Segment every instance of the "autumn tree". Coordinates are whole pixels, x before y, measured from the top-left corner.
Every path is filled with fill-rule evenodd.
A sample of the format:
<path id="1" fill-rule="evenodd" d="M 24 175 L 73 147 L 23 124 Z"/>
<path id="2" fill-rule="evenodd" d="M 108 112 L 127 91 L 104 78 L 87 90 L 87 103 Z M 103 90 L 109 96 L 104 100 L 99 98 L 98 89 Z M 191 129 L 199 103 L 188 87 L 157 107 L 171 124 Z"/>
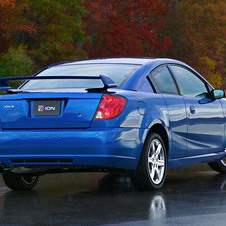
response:
<path id="1" fill-rule="evenodd" d="M 2 53 L 0 53 L 0 57 L 4 58 L 2 54 L 10 55 L 13 60 L 12 52 L 9 51 L 9 47 L 12 46 L 14 50 L 19 51 L 21 55 L 25 57 L 25 61 L 29 56 L 35 64 L 36 70 L 47 65 L 60 61 L 75 60 L 86 57 L 86 55 L 82 48 L 83 44 L 86 40 L 82 27 L 81 17 L 85 12 L 85 8 L 81 6 L 81 0 L 54 0 L 56 1 L 48 0 L 0 0 L 0 41 Z M 14 59 L 17 59 L 16 54 Z"/>
<path id="2" fill-rule="evenodd" d="M 101 0 L 95 1 L 89 0 L 84 2 L 87 10 L 87 13 L 84 19 L 86 34 L 91 37 L 91 43 L 86 45 L 85 49 L 90 57 L 104 57 L 127 56 L 153 56 L 158 52 L 167 50 L 167 49 L 172 43 L 169 37 L 165 35 L 162 35 L 157 31 L 165 25 L 164 17 L 166 14 L 165 8 L 159 1 L 153 0 L 130 0 L 126 1 L 114 0 Z"/>
<path id="3" fill-rule="evenodd" d="M 0 51 L 5 53 L 8 49 L 10 45 L 14 44 L 16 39 L 17 39 L 19 34 L 24 33 L 29 33 L 27 34 L 36 33 L 36 29 L 34 25 L 31 21 L 27 21 L 23 16 L 24 11 L 28 9 L 29 9 L 28 2 L 28 0 L 18 1 L 20 0 L 0 0 Z"/>
<path id="4" fill-rule="evenodd" d="M 168 16 L 164 33 L 172 38 L 173 44 L 165 54 L 165 56 L 176 58 L 186 62 L 195 68 L 211 82 L 215 88 L 220 88 L 224 80 L 225 72 L 226 46 L 225 38 L 226 36 L 226 2 L 223 0 L 213 1 L 215 0 L 181 0 L 178 4 L 178 11 L 175 11 L 173 7 L 176 0 L 163 0 L 167 8 Z"/>
<path id="5" fill-rule="evenodd" d="M 23 16 L 24 10 L 29 10 L 28 1 L 11 0 L 0 0 L 0 76 L 12 76 L 27 75 L 33 73 L 34 64 L 32 60 L 28 55 L 26 46 L 22 45 L 22 44 L 17 42 L 17 41 L 21 34 L 26 34 L 31 35 L 32 33 L 36 33 L 36 29 L 33 23 L 26 20 Z"/>
<path id="6" fill-rule="evenodd" d="M 198 61 L 200 70 L 212 83 L 215 87 L 220 88 L 222 78 L 225 74 L 224 67 L 225 67 L 226 51 L 226 43 L 225 39 L 226 35 L 226 3 L 224 0 L 212 1 L 214 0 L 196 1 L 184 1 L 180 3 L 180 9 L 186 19 L 189 20 L 189 32 L 188 34 L 192 40 L 192 43 L 195 49 L 195 57 Z"/>
<path id="7" fill-rule="evenodd" d="M 225 37 L 226 21 L 226 0 L 130 0 L 126 1 L 114 0 L 34 0 L 0 0 L 0 76 L 8 76 L 27 75 L 40 68 L 49 64 L 60 61 L 83 59 L 87 57 L 106 57 L 129 56 L 170 57 L 184 61 L 194 67 L 217 87 L 223 84 L 226 89 L 225 71 L 226 47 Z"/>

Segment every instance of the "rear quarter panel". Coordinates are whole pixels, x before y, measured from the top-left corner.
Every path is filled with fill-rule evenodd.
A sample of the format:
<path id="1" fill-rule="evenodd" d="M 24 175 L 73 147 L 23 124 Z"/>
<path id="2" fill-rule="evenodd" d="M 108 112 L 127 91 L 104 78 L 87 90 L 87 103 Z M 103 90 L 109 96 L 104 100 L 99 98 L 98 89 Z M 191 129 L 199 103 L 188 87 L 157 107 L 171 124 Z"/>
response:
<path id="1" fill-rule="evenodd" d="M 161 124 L 166 130 L 168 134 L 170 144 L 170 134 L 168 130 L 169 126 L 169 118 L 167 108 L 164 100 L 161 94 L 123 90 L 118 90 L 113 93 L 119 95 L 126 97 L 128 101 L 125 109 L 122 114 L 118 117 L 114 119 L 110 120 L 106 120 L 94 121 L 92 122 L 91 127 L 97 127 L 102 128 L 106 127 L 117 128 L 139 128 L 135 130 L 135 134 L 131 132 L 128 134 L 124 134 L 128 140 L 135 139 L 137 144 L 143 145 L 148 134 L 150 128 L 155 124 Z M 139 159 L 141 152 L 137 153 L 137 158 Z M 169 148 L 171 146 L 169 143 Z"/>
<path id="2" fill-rule="evenodd" d="M 161 94 L 150 93 L 144 92 L 140 92 L 124 90 L 118 90 L 111 93 L 122 96 L 127 99 L 127 104 L 122 114 L 115 119 L 107 120 L 101 120 L 93 121 L 91 127 L 114 127 L 119 128 L 117 127 L 130 128 L 138 128 L 147 129 L 154 120 L 160 120 L 163 125 L 167 127 L 169 126 L 169 122 L 168 113 L 165 102 Z"/>

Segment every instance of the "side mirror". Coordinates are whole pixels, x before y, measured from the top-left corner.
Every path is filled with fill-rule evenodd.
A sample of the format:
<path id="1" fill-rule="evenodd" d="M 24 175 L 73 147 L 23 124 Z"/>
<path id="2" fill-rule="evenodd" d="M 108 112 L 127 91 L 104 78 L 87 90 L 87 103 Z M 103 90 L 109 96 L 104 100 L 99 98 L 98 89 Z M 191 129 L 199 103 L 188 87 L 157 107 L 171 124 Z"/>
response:
<path id="1" fill-rule="evenodd" d="M 212 90 L 211 92 L 214 99 L 221 99 L 226 97 L 225 92 L 224 90 Z"/>

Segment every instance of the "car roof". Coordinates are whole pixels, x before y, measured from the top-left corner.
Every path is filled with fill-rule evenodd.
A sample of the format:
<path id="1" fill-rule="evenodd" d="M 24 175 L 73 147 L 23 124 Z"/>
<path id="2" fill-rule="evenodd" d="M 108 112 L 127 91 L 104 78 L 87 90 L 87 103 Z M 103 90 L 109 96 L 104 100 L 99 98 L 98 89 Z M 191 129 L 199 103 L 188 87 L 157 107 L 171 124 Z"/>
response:
<path id="1" fill-rule="evenodd" d="M 144 65 L 148 63 L 148 64 L 153 63 L 157 61 L 166 61 L 170 60 L 173 61 L 171 59 L 159 58 L 105 58 L 101 59 L 93 59 L 77 61 L 69 62 L 63 62 L 52 65 L 49 66 L 57 66 L 62 65 L 64 66 L 78 64 L 131 64 Z"/>

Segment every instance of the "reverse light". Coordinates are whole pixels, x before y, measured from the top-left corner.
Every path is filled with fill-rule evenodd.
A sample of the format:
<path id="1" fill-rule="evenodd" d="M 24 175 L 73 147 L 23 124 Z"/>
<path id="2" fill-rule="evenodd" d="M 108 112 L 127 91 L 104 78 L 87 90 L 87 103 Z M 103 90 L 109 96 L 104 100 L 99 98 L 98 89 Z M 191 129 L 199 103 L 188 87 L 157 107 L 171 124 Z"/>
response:
<path id="1" fill-rule="evenodd" d="M 103 94 L 103 95 L 98 107 L 93 120 L 106 120 L 115 118 L 119 116 L 123 111 L 124 110 L 127 103 L 127 99 L 121 96 L 117 95 L 107 94 Z"/>

